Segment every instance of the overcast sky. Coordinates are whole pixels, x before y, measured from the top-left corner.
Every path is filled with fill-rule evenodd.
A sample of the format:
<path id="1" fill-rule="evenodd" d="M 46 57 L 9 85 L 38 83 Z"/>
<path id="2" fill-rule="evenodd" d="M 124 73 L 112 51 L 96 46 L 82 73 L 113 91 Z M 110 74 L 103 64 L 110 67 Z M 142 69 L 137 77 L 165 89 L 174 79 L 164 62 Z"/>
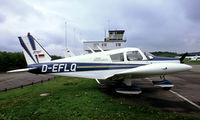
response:
<path id="1" fill-rule="evenodd" d="M 67 23 L 67 30 L 68 48 L 77 54 L 83 51 L 82 41 L 87 40 L 103 40 L 106 29 L 124 29 L 128 47 L 138 47 L 146 51 L 171 51 L 183 53 L 187 51 L 191 52 L 196 51 L 200 51 L 200 0 L 0 0 L 0 51 L 22 51 L 22 49 L 17 38 L 18 36 L 25 35 L 29 32 L 36 38 L 38 38 L 40 43 L 45 47 L 50 54 L 63 55 L 65 46 L 65 20 Z"/>

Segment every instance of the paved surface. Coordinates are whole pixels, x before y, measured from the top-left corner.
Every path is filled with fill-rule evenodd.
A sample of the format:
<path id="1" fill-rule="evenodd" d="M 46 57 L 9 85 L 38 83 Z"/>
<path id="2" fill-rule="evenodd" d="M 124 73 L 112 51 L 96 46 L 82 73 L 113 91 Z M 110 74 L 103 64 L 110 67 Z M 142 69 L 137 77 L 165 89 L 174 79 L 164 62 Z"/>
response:
<path id="1" fill-rule="evenodd" d="M 191 71 L 198 72 L 200 72 L 200 64 L 192 64 L 191 66 L 193 67 Z"/>
<path id="2" fill-rule="evenodd" d="M 163 111 L 178 113 L 197 116 L 200 117 L 200 72 L 192 72 L 195 71 L 199 71 L 200 69 L 200 65 L 198 65 L 191 71 L 189 71 L 167 76 L 165 78 L 173 82 L 175 86 L 169 91 L 163 89 L 152 85 L 151 81 L 157 81 L 161 80 L 157 77 L 142 79 L 138 79 L 134 82 L 136 86 L 142 89 L 142 93 L 139 95 L 126 95 L 118 94 L 113 91 L 107 90 L 101 90 L 104 92 L 109 95 L 113 97 L 129 103 L 142 105 L 149 106 L 159 109 Z"/>
<path id="3" fill-rule="evenodd" d="M 7 90 L 16 88 L 29 85 L 34 84 L 39 82 L 43 82 L 51 79 L 55 77 L 54 76 L 46 75 L 38 75 L 26 72 L 21 72 L 23 73 L 6 73 L 0 74 L 0 91 L 3 91 L 7 89 Z"/>

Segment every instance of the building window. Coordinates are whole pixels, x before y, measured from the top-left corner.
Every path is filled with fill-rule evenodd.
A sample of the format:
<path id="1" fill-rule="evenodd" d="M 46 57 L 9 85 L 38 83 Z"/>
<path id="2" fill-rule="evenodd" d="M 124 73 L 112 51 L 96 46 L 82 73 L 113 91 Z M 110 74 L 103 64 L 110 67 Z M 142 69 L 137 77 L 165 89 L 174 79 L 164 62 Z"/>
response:
<path id="1" fill-rule="evenodd" d="M 102 47 L 106 47 L 108 45 L 106 43 L 102 43 Z"/>
<path id="2" fill-rule="evenodd" d="M 116 46 L 121 46 L 121 43 L 116 43 Z"/>
<path id="3" fill-rule="evenodd" d="M 122 53 L 118 53 L 116 54 L 110 55 L 112 62 L 120 62 L 124 61 L 124 54 Z"/>
<path id="4" fill-rule="evenodd" d="M 98 43 L 94 43 L 93 46 L 96 47 L 100 45 Z"/>

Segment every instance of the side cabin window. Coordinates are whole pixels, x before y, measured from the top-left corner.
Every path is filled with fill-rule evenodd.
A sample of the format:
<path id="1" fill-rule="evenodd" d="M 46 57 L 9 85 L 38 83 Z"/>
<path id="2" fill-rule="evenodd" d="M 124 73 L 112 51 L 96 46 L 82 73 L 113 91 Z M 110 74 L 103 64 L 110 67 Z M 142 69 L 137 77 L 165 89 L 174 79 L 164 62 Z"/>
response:
<path id="1" fill-rule="evenodd" d="M 130 61 L 136 61 L 144 59 L 143 58 L 139 52 L 140 51 L 128 51 L 127 54 L 127 60 Z"/>
<path id="2" fill-rule="evenodd" d="M 110 55 L 112 62 L 120 62 L 124 61 L 124 54 L 122 53 L 118 53 L 116 54 Z"/>

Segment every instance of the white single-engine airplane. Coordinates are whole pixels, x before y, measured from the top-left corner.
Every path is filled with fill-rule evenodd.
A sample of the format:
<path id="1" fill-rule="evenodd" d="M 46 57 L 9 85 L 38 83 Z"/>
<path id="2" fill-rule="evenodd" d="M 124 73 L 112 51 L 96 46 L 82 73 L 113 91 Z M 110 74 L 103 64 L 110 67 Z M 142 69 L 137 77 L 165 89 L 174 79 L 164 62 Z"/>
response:
<path id="1" fill-rule="evenodd" d="M 182 62 L 186 55 L 183 55 L 180 59 L 161 57 L 156 57 L 152 55 L 143 52 L 137 48 L 125 48 L 99 52 L 98 53 L 94 53 L 83 55 L 70 57 L 56 60 L 51 60 L 51 58 L 47 51 L 41 46 L 33 36 L 29 34 L 25 37 L 18 37 L 22 47 L 23 51 L 28 67 L 24 69 L 14 70 L 7 72 L 20 72 L 27 71 L 32 73 L 41 74 L 48 74 L 64 76 L 68 76 L 94 79 L 100 84 L 99 80 L 114 81 L 122 85 L 114 90 L 119 93 L 126 94 L 138 94 L 142 92 L 140 88 L 131 87 L 133 86 L 132 82 L 134 78 L 142 78 L 156 76 L 160 76 L 161 81 L 152 81 L 153 85 L 162 87 L 165 89 L 171 89 L 174 85 L 170 81 L 165 79 L 165 75 L 190 70 L 192 67 L 188 65 L 182 63 Z"/>

